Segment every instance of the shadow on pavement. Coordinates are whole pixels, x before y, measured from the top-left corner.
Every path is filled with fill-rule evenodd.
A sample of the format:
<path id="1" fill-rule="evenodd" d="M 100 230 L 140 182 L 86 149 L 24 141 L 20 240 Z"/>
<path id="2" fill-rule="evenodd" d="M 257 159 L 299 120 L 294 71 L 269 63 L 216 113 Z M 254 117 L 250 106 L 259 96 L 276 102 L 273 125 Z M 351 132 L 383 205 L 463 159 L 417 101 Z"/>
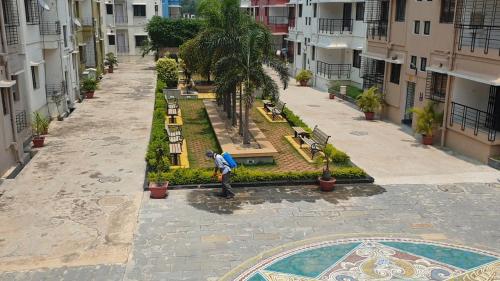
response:
<path id="1" fill-rule="evenodd" d="M 353 186 L 337 186 L 334 192 L 321 192 L 317 186 L 289 187 L 270 187 L 240 188 L 234 189 L 236 196 L 232 199 L 221 198 L 216 195 L 221 189 L 196 189 L 189 191 L 187 198 L 187 202 L 192 206 L 198 209 L 213 213 L 222 214 L 232 214 L 234 211 L 242 209 L 245 205 L 255 205 L 262 204 L 266 202 L 273 203 L 281 203 L 282 201 L 293 202 L 315 202 L 321 200 L 327 201 L 332 204 L 337 204 L 341 201 L 347 200 L 353 197 L 368 197 L 384 193 L 387 190 L 377 185 L 357 185 Z"/>

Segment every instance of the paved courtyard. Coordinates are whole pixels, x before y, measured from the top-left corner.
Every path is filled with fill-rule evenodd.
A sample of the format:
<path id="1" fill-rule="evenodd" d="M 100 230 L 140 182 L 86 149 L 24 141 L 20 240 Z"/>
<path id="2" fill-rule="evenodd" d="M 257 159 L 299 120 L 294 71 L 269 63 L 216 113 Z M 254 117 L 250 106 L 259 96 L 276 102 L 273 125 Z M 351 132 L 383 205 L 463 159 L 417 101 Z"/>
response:
<path id="1" fill-rule="evenodd" d="M 408 128 L 391 123 L 379 120 L 371 122 L 366 121 L 362 112 L 349 103 L 338 98 L 329 101 L 328 93 L 319 91 L 309 87 L 299 87 L 292 78 L 289 88 L 283 91 L 280 97 L 288 107 L 301 117 L 311 128 L 317 125 L 331 136 L 330 142 L 350 155 L 353 162 L 363 168 L 381 184 L 419 183 L 426 184 L 464 182 L 496 182 L 500 177 L 500 172 L 476 161 L 459 155 L 450 151 L 431 146 L 422 146 Z"/>
<path id="2" fill-rule="evenodd" d="M 144 156 L 150 132 L 155 81 L 151 62 L 143 60 L 133 64 L 123 62 L 114 74 L 106 75 L 92 100 L 85 100 L 65 121 L 53 121 L 45 144 L 15 180 L 6 180 L 0 187 L 0 271 L 28 270 L 35 268 L 125 263 L 128 257 L 141 201 L 145 170 Z"/>

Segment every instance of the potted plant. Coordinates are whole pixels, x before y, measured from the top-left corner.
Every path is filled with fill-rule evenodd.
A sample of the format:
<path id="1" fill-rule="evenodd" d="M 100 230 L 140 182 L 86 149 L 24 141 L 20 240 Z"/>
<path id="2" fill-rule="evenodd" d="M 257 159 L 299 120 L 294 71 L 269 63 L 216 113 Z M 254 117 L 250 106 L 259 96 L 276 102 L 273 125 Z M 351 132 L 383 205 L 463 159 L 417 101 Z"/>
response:
<path id="1" fill-rule="evenodd" d="M 46 135 L 48 134 L 48 130 L 50 122 L 50 119 L 48 118 L 42 118 L 41 127 L 41 133 L 42 135 Z"/>
<path id="2" fill-rule="evenodd" d="M 300 84 L 300 86 L 307 86 L 309 80 L 313 77 L 313 73 L 309 70 L 302 69 L 298 74 L 297 74 L 295 78 Z"/>
<path id="3" fill-rule="evenodd" d="M 149 181 L 150 198 L 157 199 L 162 199 L 167 197 L 168 193 L 168 186 L 169 182 L 165 179 L 164 173 L 158 172 L 154 172 L 156 173 L 151 173 L 148 175 Z"/>
<path id="4" fill-rule="evenodd" d="M 364 112 L 366 121 L 367 120 L 373 120 L 375 112 L 379 110 L 381 107 L 381 98 L 379 94 L 378 93 L 378 89 L 374 86 L 364 91 L 363 94 L 359 95 L 357 99 L 357 104 L 362 111 Z"/>
<path id="5" fill-rule="evenodd" d="M 108 66 L 108 73 L 113 73 L 114 71 L 114 66 L 116 66 L 118 65 L 118 61 L 117 58 L 114 53 L 110 52 L 105 55 L 106 56 L 105 61 L 105 65 Z"/>
<path id="6" fill-rule="evenodd" d="M 433 145 L 433 132 L 436 127 L 442 122 L 443 114 L 436 112 L 435 108 L 436 104 L 435 102 L 429 102 L 422 108 L 417 108 L 415 107 L 410 109 L 410 112 L 415 113 L 417 121 L 416 126 L 416 132 L 422 134 L 422 143 L 425 145 Z"/>
<path id="7" fill-rule="evenodd" d="M 94 93 L 97 88 L 97 80 L 95 79 L 89 78 L 85 78 L 82 82 L 82 90 L 85 94 L 86 98 L 90 99 L 94 97 Z"/>
<path id="8" fill-rule="evenodd" d="M 45 128 L 46 124 L 48 124 L 48 120 L 39 113 L 34 111 L 33 115 L 32 128 L 33 132 L 33 136 L 32 140 L 34 149 L 35 148 L 39 148 L 44 146 L 45 136 L 43 136 L 44 133 L 46 129 Z"/>
<path id="9" fill-rule="evenodd" d="M 327 144 L 323 150 L 316 159 L 316 164 L 319 166 L 325 165 L 323 168 L 322 175 L 318 179 L 321 192 L 322 191 L 328 192 L 333 190 L 336 183 L 336 179 L 332 176 L 331 171 L 329 166 L 331 160 L 335 153 L 335 149 L 332 144 Z"/>
<path id="10" fill-rule="evenodd" d="M 340 90 L 341 84 L 337 81 L 330 81 L 330 87 L 328 88 L 329 96 L 330 99 L 334 99 L 335 97 L 335 95 L 339 95 L 340 94 Z"/>

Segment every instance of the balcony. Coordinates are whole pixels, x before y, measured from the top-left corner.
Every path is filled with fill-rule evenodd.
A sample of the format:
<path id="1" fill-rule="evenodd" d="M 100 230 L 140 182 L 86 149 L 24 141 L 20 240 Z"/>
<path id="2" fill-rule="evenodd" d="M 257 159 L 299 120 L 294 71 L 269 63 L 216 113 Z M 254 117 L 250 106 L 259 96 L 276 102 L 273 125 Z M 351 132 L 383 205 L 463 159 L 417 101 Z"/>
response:
<path id="1" fill-rule="evenodd" d="M 467 128 L 472 129 L 475 136 L 477 136 L 479 133 L 486 134 L 488 138 L 488 141 L 495 142 L 497 130 L 495 129 L 498 124 L 495 124 L 498 116 L 463 104 L 452 102 L 451 106 L 449 123 L 450 127 L 459 126 L 462 131 L 466 130 Z"/>
<path id="2" fill-rule="evenodd" d="M 94 19 L 91 17 L 83 17 L 85 18 L 80 18 L 80 23 L 81 21 L 82 26 L 87 27 L 93 27 L 94 25 Z"/>
<path id="3" fill-rule="evenodd" d="M 16 45 L 20 43 L 19 28 L 20 23 L 19 18 L 17 2 L 16 0 L 2 0 L 3 14 L 4 22 L 3 24 L 5 29 L 6 41 L 7 45 L 10 46 Z"/>
<path id="4" fill-rule="evenodd" d="M 260 3 L 264 6 L 284 6 L 290 1 L 286 0 L 261 0 Z"/>
<path id="5" fill-rule="evenodd" d="M 273 34 L 284 34 L 288 33 L 288 17 L 286 16 L 270 16 L 266 18 L 265 19 L 265 23 Z"/>
<path id="6" fill-rule="evenodd" d="M 353 20 L 351 19 L 338 19 L 320 18 L 318 24 L 318 33 L 323 34 L 333 34 L 337 33 L 342 34 L 346 32 L 352 33 L 353 27 Z"/>
<path id="7" fill-rule="evenodd" d="M 387 33 L 388 23 L 383 21 L 379 21 L 377 22 L 369 22 L 367 25 L 367 37 L 368 39 L 377 40 L 385 40 L 387 36 Z"/>
<path id="8" fill-rule="evenodd" d="M 346 79 L 350 79 L 351 69 L 351 64 L 331 64 L 321 61 L 317 61 L 316 72 L 318 75 L 328 79 L 339 79 L 337 80 Z"/>
<path id="9" fill-rule="evenodd" d="M 115 16 L 115 24 L 120 25 L 127 24 L 128 22 L 128 17 L 126 16 Z"/>
<path id="10" fill-rule="evenodd" d="M 43 35 L 60 35 L 61 33 L 61 26 L 59 21 L 54 21 L 56 22 L 42 22 L 40 25 L 40 34 Z"/>
<path id="11" fill-rule="evenodd" d="M 288 18 L 288 28 L 290 29 L 294 29 L 296 26 L 296 19 L 294 18 Z"/>

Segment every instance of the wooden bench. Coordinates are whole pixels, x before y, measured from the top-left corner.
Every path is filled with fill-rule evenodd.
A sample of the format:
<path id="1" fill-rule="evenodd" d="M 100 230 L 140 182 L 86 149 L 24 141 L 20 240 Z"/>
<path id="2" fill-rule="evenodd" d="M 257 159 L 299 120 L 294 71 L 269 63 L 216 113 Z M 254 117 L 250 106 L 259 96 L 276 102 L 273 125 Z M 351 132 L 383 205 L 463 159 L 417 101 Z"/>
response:
<path id="1" fill-rule="evenodd" d="M 281 116 L 282 116 L 283 110 L 284 112 L 285 103 L 282 103 L 284 102 L 278 100 L 275 105 L 276 106 L 268 107 L 269 110 L 272 114 L 272 118 L 274 121 L 276 117 Z"/>
<path id="2" fill-rule="evenodd" d="M 181 144 L 184 139 L 183 135 L 182 134 L 182 130 L 180 126 L 173 126 L 171 127 L 167 125 L 166 126 L 165 130 L 166 129 L 170 144 L 171 143 L 177 143 L 180 142 Z"/>
<path id="3" fill-rule="evenodd" d="M 170 98 L 172 99 L 167 99 L 167 107 L 168 109 L 175 108 L 179 108 L 179 106 L 177 98 Z"/>
<path id="4" fill-rule="evenodd" d="M 172 165 L 176 166 L 180 165 L 180 155 L 182 152 L 182 142 L 179 142 L 175 143 L 169 143 L 170 154 L 171 156 Z"/>
<path id="5" fill-rule="evenodd" d="M 292 128 L 294 131 L 294 136 L 295 138 L 304 137 L 309 137 L 310 133 L 306 131 L 301 127 L 292 127 Z"/>
<path id="6" fill-rule="evenodd" d="M 270 109 L 269 108 L 274 106 L 273 102 L 270 100 L 262 100 L 264 107 L 265 110 L 269 112 L 270 112 Z"/>
<path id="7" fill-rule="evenodd" d="M 324 148 L 327 144 L 330 137 L 325 133 L 319 129 L 317 125 L 316 125 L 313 130 L 310 136 L 309 137 L 303 136 L 300 137 L 301 141 L 301 147 L 303 143 L 304 143 L 309 145 L 311 153 L 311 159 L 313 159 L 315 154 L 323 150 Z"/>

